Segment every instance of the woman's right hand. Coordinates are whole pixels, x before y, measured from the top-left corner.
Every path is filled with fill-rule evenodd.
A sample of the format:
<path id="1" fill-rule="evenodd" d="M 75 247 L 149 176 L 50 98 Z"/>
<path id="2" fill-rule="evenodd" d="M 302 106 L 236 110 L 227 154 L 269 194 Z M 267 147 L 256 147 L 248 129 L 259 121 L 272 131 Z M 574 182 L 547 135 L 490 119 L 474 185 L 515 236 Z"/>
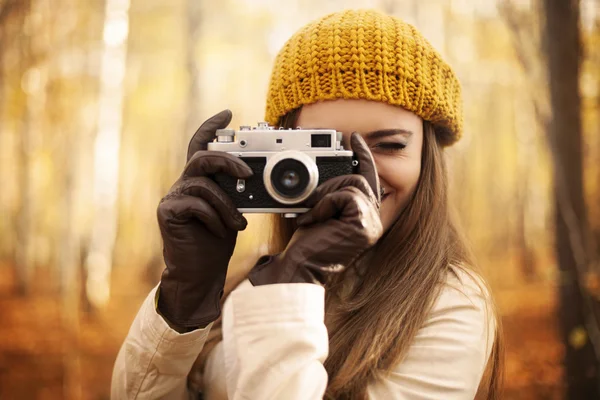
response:
<path id="1" fill-rule="evenodd" d="M 240 159 L 224 152 L 207 151 L 207 144 L 213 141 L 217 129 L 227 128 L 232 116 L 231 111 L 225 110 L 208 119 L 197 131 L 189 143 L 187 163 L 182 174 L 159 204 L 157 211 L 159 226 L 164 244 L 163 253 L 166 266 L 161 279 L 159 291 L 158 309 L 171 325 L 184 330 L 204 327 L 219 317 L 221 312 L 220 303 L 229 262 L 235 246 L 238 231 L 244 230 L 248 223 L 225 193 L 209 176 L 218 173 L 226 173 L 235 178 L 246 179 L 252 175 L 252 170 Z"/>
<path id="2" fill-rule="evenodd" d="M 368 249 L 376 243 L 383 233 L 379 212 L 380 200 L 380 185 L 374 160 L 367 145 L 358 133 L 353 133 L 351 137 L 351 147 L 359 161 L 359 173 L 335 177 L 321 184 L 307 201 L 307 205 L 312 208 L 297 219 L 298 226 L 285 250 L 280 254 L 261 257 L 248 276 L 254 286 L 281 283 L 325 283 L 328 274 L 338 273 L 350 265 Z"/>

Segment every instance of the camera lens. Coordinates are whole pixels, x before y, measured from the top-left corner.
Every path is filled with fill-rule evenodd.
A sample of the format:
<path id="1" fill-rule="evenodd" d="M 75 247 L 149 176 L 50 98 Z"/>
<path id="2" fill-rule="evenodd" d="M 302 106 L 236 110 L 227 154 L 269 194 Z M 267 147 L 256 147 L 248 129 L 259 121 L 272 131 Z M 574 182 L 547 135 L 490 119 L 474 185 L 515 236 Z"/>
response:
<path id="1" fill-rule="evenodd" d="M 302 151 L 291 150 L 287 150 L 276 153 L 267 160 L 263 173 L 263 181 L 266 192 L 278 203 L 289 206 L 299 204 L 306 200 L 311 194 L 317 186 L 319 181 L 319 171 L 314 159 Z"/>
<path id="2" fill-rule="evenodd" d="M 301 162 L 294 159 L 283 159 L 274 166 L 271 175 L 271 182 L 275 190 L 284 197 L 292 198 L 302 194 L 305 190 L 309 182 L 309 173 L 305 165 Z"/>

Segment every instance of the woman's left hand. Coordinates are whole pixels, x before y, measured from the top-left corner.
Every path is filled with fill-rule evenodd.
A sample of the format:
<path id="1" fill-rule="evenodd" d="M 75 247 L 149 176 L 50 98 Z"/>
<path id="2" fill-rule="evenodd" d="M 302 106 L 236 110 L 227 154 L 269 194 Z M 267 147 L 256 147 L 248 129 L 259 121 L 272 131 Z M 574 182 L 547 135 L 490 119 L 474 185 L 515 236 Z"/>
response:
<path id="1" fill-rule="evenodd" d="M 368 147 L 360 135 L 353 132 L 351 139 L 351 146 L 359 161 L 359 174 L 341 176 L 328 180 L 318 187 L 306 203 L 312 209 L 297 218 L 298 227 L 284 252 L 274 256 L 261 257 L 248 276 L 254 286 L 278 283 L 302 283 L 307 282 L 324 283 L 327 274 L 341 271 L 381 238 L 383 230 L 379 214 L 380 198 L 379 181 L 373 159 Z"/>

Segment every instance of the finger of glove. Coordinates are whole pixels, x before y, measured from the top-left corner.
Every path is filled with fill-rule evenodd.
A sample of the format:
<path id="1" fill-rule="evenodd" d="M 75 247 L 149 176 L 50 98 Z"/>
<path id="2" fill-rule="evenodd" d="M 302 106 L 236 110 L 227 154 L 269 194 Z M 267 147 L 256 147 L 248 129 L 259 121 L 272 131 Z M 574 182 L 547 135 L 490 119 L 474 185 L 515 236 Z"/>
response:
<path id="1" fill-rule="evenodd" d="M 183 195 L 183 196 L 173 198 L 160 204 L 157 211 L 159 221 L 168 224 L 174 222 L 184 223 L 192 219 L 195 219 L 204 224 L 209 231 L 220 238 L 226 238 L 226 229 L 217 212 L 208 202 L 201 198 Z"/>
<path id="2" fill-rule="evenodd" d="M 372 155 L 367 144 L 359 133 L 354 132 L 351 136 L 351 147 L 359 162 L 359 172 L 368 182 L 377 200 L 377 207 L 380 203 L 380 186 L 379 179 L 375 163 Z"/>
<path id="3" fill-rule="evenodd" d="M 213 141 L 217 129 L 222 129 L 227 127 L 231 121 L 232 117 L 232 113 L 230 110 L 226 109 L 211 117 L 202 124 L 195 133 L 189 143 L 187 154 L 187 160 L 189 161 L 196 152 L 198 151 L 207 149 L 207 144 Z"/>
<path id="4" fill-rule="evenodd" d="M 190 177 L 181 181 L 181 183 L 171 190 L 183 195 L 187 195 L 201 198 L 216 210 L 222 220 L 228 228 L 235 230 L 244 230 L 247 225 L 247 221 L 239 211 L 233 202 L 225 192 L 212 180 L 206 177 Z"/>
<path id="5" fill-rule="evenodd" d="M 187 177 L 192 176 L 204 176 L 219 173 L 223 173 L 239 179 L 243 179 L 251 177 L 253 173 L 252 169 L 243 161 L 239 158 L 228 153 L 219 151 L 198 151 L 191 158 L 186 165 L 183 172 L 183 176 Z"/>
<path id="6" fill-rule="evenodd" d="M 375 202 L 377 201 L 376 197 L 367 181 L 363 176 L 354 174 L 355 175 L 343 175 L 332 178 L 324 182 L 319 186 L 315 190 L 307 200 L 305 204 L 309 207 L 312 207 L 320 201 L 324 197 L 329 194 L 340 190 L 347 187 L 355 187 L 365 194 L 368 198 Z"/>
<path id="7" fill-rule="evenodd" d="M 360 190 L 355 187 L 349 186 L 335 192 L 326 194 L 312 209 L 298 217 L 297 221 L 298 225 L 302 226 L 311 224 L 324 222 L 330 219 L 338 217 L 342 219 L 343 217 L 354 216 L 363 205 L 360 206 L 356 204 L 360 201 L 366 205 L 368 201 L 365 195 Z"/>

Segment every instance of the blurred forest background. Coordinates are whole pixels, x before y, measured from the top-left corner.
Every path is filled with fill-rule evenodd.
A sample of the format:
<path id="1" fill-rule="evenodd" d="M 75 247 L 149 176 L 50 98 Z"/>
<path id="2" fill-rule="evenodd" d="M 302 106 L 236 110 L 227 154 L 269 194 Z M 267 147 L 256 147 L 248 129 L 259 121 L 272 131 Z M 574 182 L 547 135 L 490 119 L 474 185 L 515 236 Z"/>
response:
<path id="1" fill-rule="evenodd" d="M 0 0 L 0 399 L 108 399 L 112 362 L 142 299 L 158 281 L 162 267 L 161 245 L 155 212 L 158 203 L 183 168 L 188 140 L 202 121 L 226 107 L 234 110 L 233 126 L 255 123 L 263 118 L 266 89 L 273 58 L 286 39 L 309 20 L 343 8 L 370 7 L 382 9 L 415 25 L 454 67 L 464 87 L 466 135 L 449 153 L 455 202 L 481 264 L 495 292 L 507 334 L 506 399 L 599 399 L 600 367 L 600 0 Z M 265 238 L 261 216 L 253 216 L 236 249 L 235 262 L 253 261 Z"/>

